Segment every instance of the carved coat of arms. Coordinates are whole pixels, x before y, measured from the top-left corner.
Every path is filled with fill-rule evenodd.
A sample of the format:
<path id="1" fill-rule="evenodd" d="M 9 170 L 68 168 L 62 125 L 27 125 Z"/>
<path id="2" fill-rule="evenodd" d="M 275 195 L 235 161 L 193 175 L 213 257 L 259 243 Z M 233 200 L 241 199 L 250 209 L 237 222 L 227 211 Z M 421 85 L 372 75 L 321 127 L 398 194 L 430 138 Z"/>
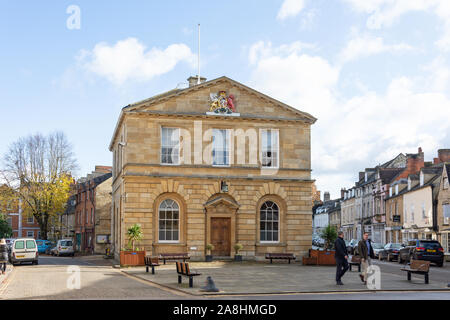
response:
<path id="1" fill-rule="evenodd" d="M 212 93 L 210 95 L 210 111 L 213 112 L 223 114 L 228 114 L 235 113 L 236 111 L 234 103 L 235 96 L 231 94 L 228 97 L 226 91 L 218 91 L 220 92 L 216 94 Z"/>

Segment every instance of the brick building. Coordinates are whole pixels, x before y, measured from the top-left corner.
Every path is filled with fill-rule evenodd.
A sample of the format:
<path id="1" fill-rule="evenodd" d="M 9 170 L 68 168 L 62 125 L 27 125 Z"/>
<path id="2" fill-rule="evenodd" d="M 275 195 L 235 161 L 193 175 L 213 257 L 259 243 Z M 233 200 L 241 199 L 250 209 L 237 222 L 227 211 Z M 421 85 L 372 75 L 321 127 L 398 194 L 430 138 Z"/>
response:
<path id="1" fill-rule="evenodd" d="M 103 166 L 96 166 L 94 171 L 86 177 L 78 180 L 75 188 L 76 192 L 73 196 L 75 197 L 74 217 L 75 241 L 76 250 L 89 253 L 104 253 L 110 236 L 111 226 L 111 167 Z"/>
<path id="2" fill-rule="evenodd" d="M 261 259 L 266 252 L 293 252 L 298 255 L 304 255 L 311 246 L 312 213 L 310 147 L 310 126 L 316 121 L 314 117 L 284 104 L 226 77 L 196 84 L 196 78 L 191 77 L 189 88 L 174 90 L 125 107 L 121 112 L 109 148 L 113 153 L 113 215 L 112 238 L 115 257 L 119 259 L 119 252 L 127 246 L 126 229 L 134 223 L 140 223 L 145 237 L 139 246 L 143 246 L 149 255 L 167 252 L 188 252 L 193 259 L 204 259 L 206 244 L 211 243 L 215 246 L 213 256 L 234 257 L 233 245 L 240 242 L 244 247 L 241 252 L 245 259 Z"/>
<path id="3" fill-rule="evenodd" d="M 4 214 L 8 223 L 12 229 L 12 238 L 23 237 L 28 237 L 38 239 L 40 238 L 40 229 L 39 225 L 34 217 L 26 215 L 22 212 L 22 207 L 20 201 L 11 197 L 7 197 L 7 199 L 0 200 L 0 214 Z M 5 185 L 0 186 L 4 192 L 8 187 Z"/>

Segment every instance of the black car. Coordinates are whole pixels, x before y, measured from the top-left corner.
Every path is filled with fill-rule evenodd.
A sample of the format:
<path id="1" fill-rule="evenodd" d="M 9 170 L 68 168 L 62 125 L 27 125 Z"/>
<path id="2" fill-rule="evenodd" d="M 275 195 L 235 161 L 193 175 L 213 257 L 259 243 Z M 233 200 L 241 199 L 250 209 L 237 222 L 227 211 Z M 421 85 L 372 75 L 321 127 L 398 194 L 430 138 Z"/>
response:
<path id="1" fill-rule="evenodd" d="M 399 263 L 408 262 L 412 259 L 417 260 L 423 260 L 433 262 L 438 266 L 442 268 L 444 260 L 444 250 L 441 245 L 437 240 L 409 240 L 407 244 L 404 248 L 400 249 L 399 256 Z"/>
<path id="2" fill-rule="evenodd" d="M 398 260 L 399 254 L 400 249 L 404 247 L 402 244 L 398 243 L 389 243 L 385 245 L 384 249 L 379 252 L 378 256 L 379 260 L 381 260 L 386 259 L 387 261 Z"/>

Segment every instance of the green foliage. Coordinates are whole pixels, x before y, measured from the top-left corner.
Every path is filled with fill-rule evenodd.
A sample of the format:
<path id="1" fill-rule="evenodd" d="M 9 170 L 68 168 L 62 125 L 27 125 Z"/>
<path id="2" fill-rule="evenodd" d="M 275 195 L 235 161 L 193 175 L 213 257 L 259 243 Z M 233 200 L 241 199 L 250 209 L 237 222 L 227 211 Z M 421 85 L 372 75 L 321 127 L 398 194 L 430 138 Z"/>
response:
<path id="1" fill-rule="evenodd" d="M 4 215 L 2 214 L 0 214 L 0 238 L 8 238 L 12 236 L 12 229 L 9 225 Z"/>
<path id="2" fill-rule="evenodd" d="M 243 245 L 239 243 L 236 243 L 234 246 L 235 251 L 236 255 L 240 253 L 238 252 L 243 249 Z"/>
<path id="3" fill-rule="evenodd" d="M 137 242 L 143 239 L 143 233 L 141 227 L 141 225 L 136 223 L 127 229 L 127 236 L 129 241 L 128 243 L 129 247 L 131 242 L 131 247 L 134 252 L 135 250 L 135 242 Z"/>
<path id="4" fill-rule="evenodd" d="M 212 244 L 208 244 L 205 246 L 206 250 L 210 251 L 214 249 L 214 245 Z"/>
<path id="5" fill-rule="evenodd" d="M 329 225 L 322 231 L 321 236 L 325 241 L 325 249 L 332 249 L 335 241 L 337 238 L 337 231 L 334 226 Z"/>

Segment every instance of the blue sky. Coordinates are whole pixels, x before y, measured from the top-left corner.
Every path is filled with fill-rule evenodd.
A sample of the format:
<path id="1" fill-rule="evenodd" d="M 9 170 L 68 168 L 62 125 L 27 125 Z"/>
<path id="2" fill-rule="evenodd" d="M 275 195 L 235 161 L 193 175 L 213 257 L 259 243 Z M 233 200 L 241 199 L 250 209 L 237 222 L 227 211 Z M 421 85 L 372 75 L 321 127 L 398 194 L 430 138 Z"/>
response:
<path id="1" fill-rule="evenodd" d="M 331 192 L 332 197 L 338 196 L 340 187 L 350 187 L 360 170 L 386 161 L 402 152 L 416 152 L 419 145 L 424 149 L 426 161 L 435 157 L 438 148 L 450 148 L 450 74 L 449 63 L 450 41 L 450 0 L 362 0 L 180 1 L 0 1 L 0 91 L 1 131 L 0 154 L 4 154 L 11 142 L 31 133 L 63 130 L 73 144 L 80 166 L 79 175 L 86 175 L 97 164 L 111 165 L 112 157 L 107 148 L 121 108 L 128 104 L 174 88 L 189 76 L 196 74 L 197 22 L 202 24 L 202 75 L 210 79 L 225 75 L 312 114 L 319 119 L 313 127 L 312 140 L 313 175 L 320 190 Z M 80 7 L 80 29 L 68 29 L 66 22 L 71 15 L 65 11 L 71 4 Z"/>

